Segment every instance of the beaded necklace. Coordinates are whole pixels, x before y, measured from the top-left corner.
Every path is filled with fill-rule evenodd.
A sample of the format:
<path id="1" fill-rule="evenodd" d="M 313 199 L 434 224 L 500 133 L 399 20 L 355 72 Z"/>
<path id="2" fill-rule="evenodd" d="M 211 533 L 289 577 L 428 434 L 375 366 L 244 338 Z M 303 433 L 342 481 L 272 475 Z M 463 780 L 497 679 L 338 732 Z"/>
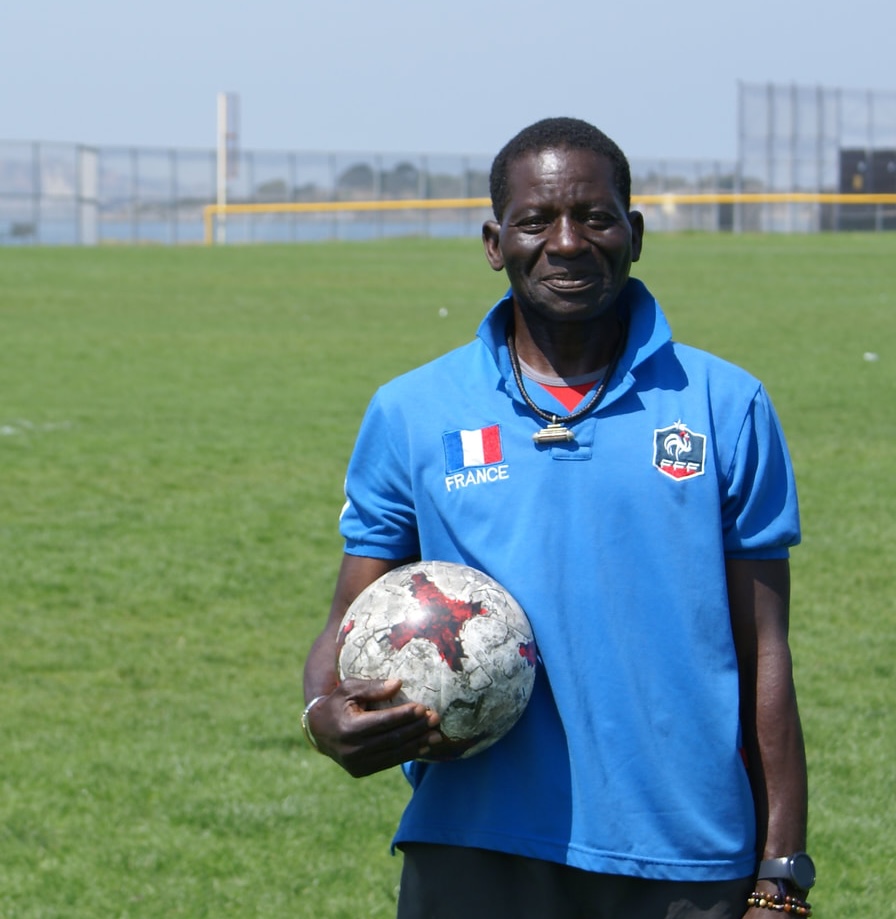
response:
<path id="1" fill-rule="evenodd" d="M 543 444 L 574 441 L 574 434 L 567 426 L 582 418 L 596 407 L 604 395 L 624 350 L 627 338 L 627 323 L 620 322 L 620 334 L 614 354 L 597 389 L 585 405 L 576 411 L 561 417 L 546 411 L 537 406 L 530 396 L 525 387 L 518 354 L 515 345 L 512 325 L 508 330 L 506 342 L 508 349 L 515 382 L 527 406 L 539 417 L 548 422 L 548 426 L 534 433 L 531 439 L 539 444 Z"/>

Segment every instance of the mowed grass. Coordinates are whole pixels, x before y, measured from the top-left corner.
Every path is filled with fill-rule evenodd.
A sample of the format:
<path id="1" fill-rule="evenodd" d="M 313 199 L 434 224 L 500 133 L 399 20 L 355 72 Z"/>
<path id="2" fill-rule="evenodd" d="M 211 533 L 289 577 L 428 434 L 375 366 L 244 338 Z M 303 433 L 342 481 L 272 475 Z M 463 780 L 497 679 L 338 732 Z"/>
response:
<path id="1" fill-rule="evenodd" d="M 470 338 L 484 310 L 503 292 L 503 279 L 489 271 L 476 240 L 232 248 L 0 249 L 0 918 L 113 917 L 380 917 L 393 915 L 400 860 L 389 855 L 389 838 L 408 791 L 396 772 L 356 782 L 304 745 L 299 726 L 303 655 L 324 620 L 341 551 L 337 527 L 345 465 L 366 400 L 379 383 Z M 637 272 L 659 295 L 678 337 L 746 366 L 765 381 L 782 416 L 799 476 L 805 536 L 794 556 L 793 647 L 811 771 L 810 846 L 820 867 L 815 916 L 888 915 L 896 899 L 893 688 L 896 501 L 892 467 L 896 438 L 896 235 L 822 236 L 650 236 Z"/>

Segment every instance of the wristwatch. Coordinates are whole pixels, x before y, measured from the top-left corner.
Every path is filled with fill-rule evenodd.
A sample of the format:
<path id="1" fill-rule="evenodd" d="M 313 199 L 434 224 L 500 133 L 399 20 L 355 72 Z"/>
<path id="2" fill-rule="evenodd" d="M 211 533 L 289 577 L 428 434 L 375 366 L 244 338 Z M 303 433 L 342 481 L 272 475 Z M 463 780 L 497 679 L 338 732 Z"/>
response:
<path id="1" fill-rule="evenodd" d="M 798 852 L 785 857 L 763 860 L 760 864 L 757 879 L 764 880 L 780 880 L 788 881 L 801 890 L 806 891 L 810 890 L 815 883 L 816 873 L 814 862 L 806 852 Z"/>

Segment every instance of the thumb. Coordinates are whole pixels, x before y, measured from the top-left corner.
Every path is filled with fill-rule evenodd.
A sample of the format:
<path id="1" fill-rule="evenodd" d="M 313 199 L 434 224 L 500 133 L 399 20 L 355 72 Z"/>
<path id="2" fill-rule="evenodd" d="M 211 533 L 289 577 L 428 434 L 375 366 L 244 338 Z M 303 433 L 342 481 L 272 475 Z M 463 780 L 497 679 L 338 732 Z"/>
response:
<path id="1" fill-rule="evenodd" d="M 402 701 L 406 700 L 396 698 L 400 693 L 402 681 L 398 679 L 388 679 L 384 680 L 345 680 L 343 686 L 350 696 L 361 704 L 372 705 L 379 703 L 385 703 L 391 700 Z"/>

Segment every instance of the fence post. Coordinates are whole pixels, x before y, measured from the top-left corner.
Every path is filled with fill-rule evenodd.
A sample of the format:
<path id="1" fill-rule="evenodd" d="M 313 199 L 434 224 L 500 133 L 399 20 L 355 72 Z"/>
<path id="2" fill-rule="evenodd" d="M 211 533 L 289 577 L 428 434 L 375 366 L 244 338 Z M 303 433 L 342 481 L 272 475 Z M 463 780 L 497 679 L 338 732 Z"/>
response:
<path id="1" fill-rule="evenodd" d="M 32 146 L 32 231 L 30 236 L 32 245 L 38 243 L 40 236 L 41 194 L 40 144 L 36 141 Z"/>
<path id="2" fill-rule="evenodd" d="M 139 212 L 139 156 L 137 148 L 131 148 L 130 152 L 131 170 L 131 227 L 132 243 L 138 243 L 140 238 L 139 231 L 139 225 L 140 221 Z"/>
<path id="3" fill-rule="evenodd" d="M 178 183 L 178 160 L 175 148 L 169 148 L 168 154 L 169 166 L 169 204 L 171 243 L 176 245 L 178 242 L 178 227 L 179 207 L 178 194 L 179 190 Z"/>
<path id="4" fill-rule="evenodd" d="M 94 246 L 98 241 L 98 155 L 96 149 L 79 146 L 76 149 L 77 173 L 77 188 L 78 240 L 79 245 Z"/>

